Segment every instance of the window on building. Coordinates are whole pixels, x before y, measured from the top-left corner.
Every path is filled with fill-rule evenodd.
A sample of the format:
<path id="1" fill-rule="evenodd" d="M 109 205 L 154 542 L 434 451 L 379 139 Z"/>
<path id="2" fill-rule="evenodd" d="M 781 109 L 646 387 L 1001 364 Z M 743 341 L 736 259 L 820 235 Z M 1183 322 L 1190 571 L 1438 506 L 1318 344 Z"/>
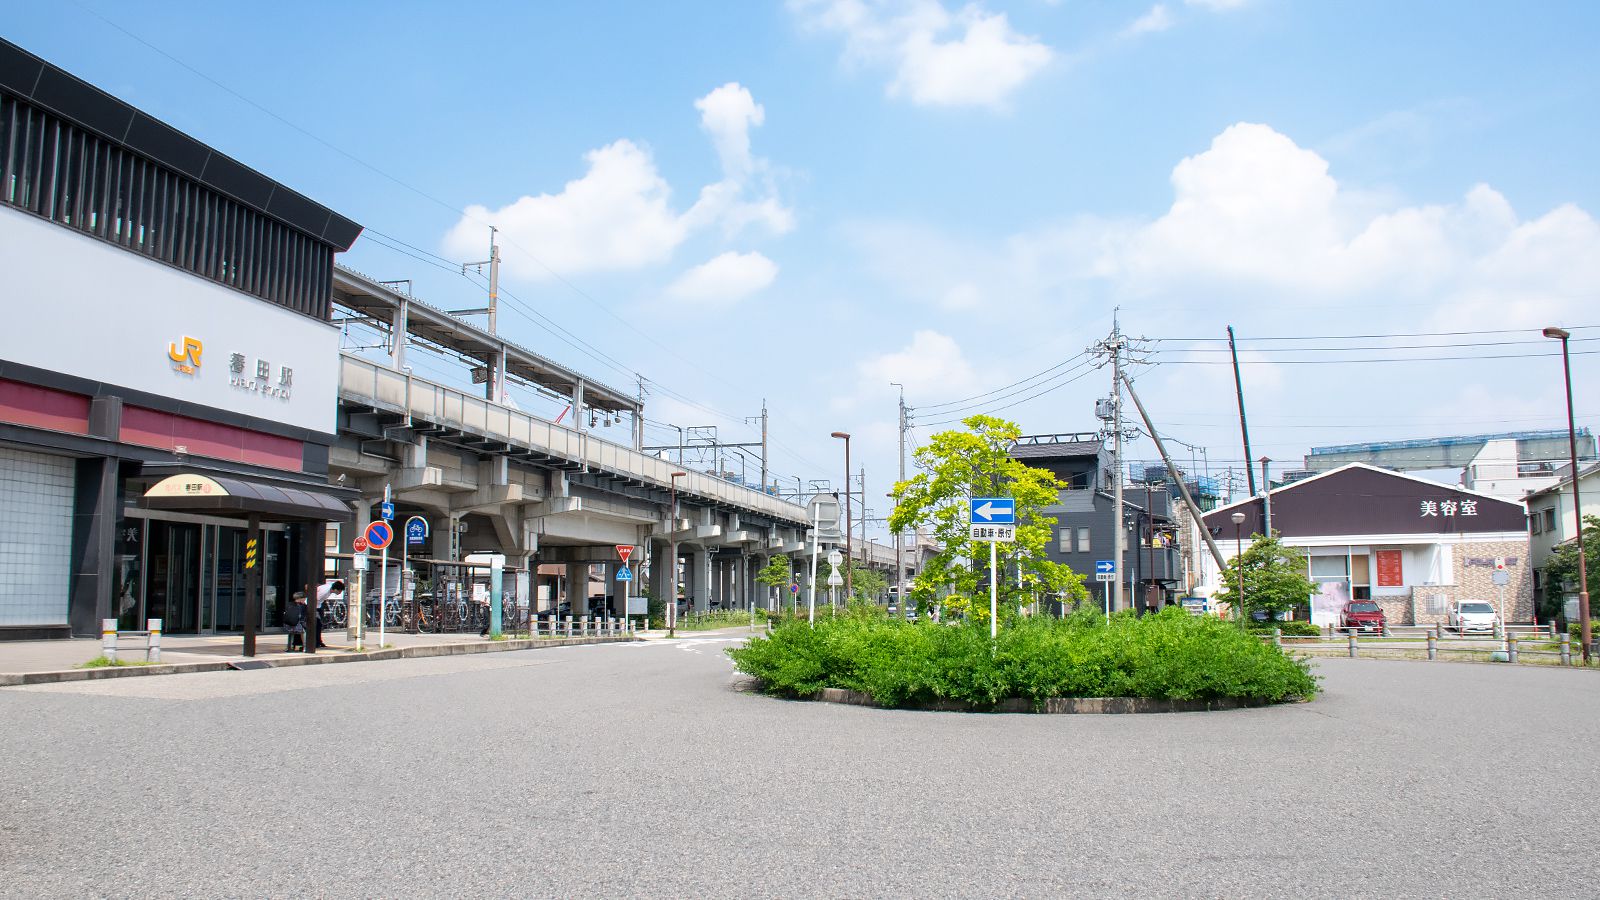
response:
<path id="1" fill-rule="evenodd" d="M 1544 531 L 1554 533 L 1556 530 L 1556 511 L 1554 507 L 1543 509 L 1543 523 Z"/>
<path id="2" fill-rule="evenodd" d="M 1077 548 L 1078 552 L 1083 553 L 1090 552 L 1091 548 L 1091 540 L 1090 536 L 1091 532 L 1089 527 L 1079 527 L 1077 530 Z"/>
<path id="3" fill-rule="evenodd" d="M 1058 536 L 1058 552 L 1065 554 L 1072 552 L 1072 529 L 1069 527 L 1059 529 Z"/>
<path id="4" fill-rule="evenodd" d="M 1541 516 L 1536 512 L 1528 516 L 1529 528 L 1531 534 L 1537 535 L 1542 533 Z"/>

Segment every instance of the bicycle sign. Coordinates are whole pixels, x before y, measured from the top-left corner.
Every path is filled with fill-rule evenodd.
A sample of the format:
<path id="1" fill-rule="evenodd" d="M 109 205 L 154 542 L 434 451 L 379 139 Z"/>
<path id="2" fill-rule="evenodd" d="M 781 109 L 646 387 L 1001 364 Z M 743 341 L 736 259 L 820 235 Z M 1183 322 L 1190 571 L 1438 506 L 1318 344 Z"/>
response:
<path id="1" fill-rule="evenodd" d="M 394 535 L 394 528 L 385 521 L 374 521 L 369 524 L 365 530 L 364 537 L 371 548 L 381 550 L 385 548 L 392 542 Z"/>

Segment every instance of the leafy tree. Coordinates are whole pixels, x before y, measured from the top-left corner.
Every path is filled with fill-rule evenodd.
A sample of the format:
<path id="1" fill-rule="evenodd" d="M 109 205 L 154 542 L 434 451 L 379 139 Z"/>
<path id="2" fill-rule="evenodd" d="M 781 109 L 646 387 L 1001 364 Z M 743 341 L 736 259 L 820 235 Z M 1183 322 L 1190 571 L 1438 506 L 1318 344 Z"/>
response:
<path id="1" fill-rule="evenodd" d="M 1058 492 L 1068 485 L 1047 470 L 1026 465 L 1008 454 L 1021 432 L 1015 424 L 980 414 L 963 420 L 964 429 L 940 432 L 914 454 L 920 473 L 894 486 L 896 506 L 887 523 L 892 532 L 928 528 L 943 549 L 928 561 L 913 583 L 910 594 L 924 610 L 940 598 L 948 609 L 986 622 L 989 604 L 972 599 L 987 594 L 988 543 L 970 540 L 968 499 L 980 496 L 1009 496 L 1016 502 L 1016 541 L 999 545 L 999 593 L 1006 608 L 1013 609 L 1031 600 L 1033 592 L 1064 593 L 1069 601 L 1088 598 L 1083 576 L 1048 558 L 1045 548 L 1053 536 L 1057 521 L 1040 510 L 1057 502 Z M 1014 577 L 1020 563 L 1021 583 Z"/>
<path id="2" fill-rule="evenodd" d="M 787 594 L 787 586 L 791 581 L 792 575 L 791 562 L 786 555 L 779 554 L 772 557 L 767 565 L 756 573 L 755 580 L 771 589 L 776 589 Z M 779 594 L 780 607 L 783 595 Z"/>
<path id="3" fill-rule="evenodd" d="M 851 581 L 855 597 L 866 602 L 876 602 L 883 594 L 887 590 L 888 582 L 887 576 L 883 573 L 866 567 L 851 559 L 850 565 Z"/>
<path id="4" fill-rule="evenodd" d="M 1554 617 L 1563 613 L 1562 602 L 1567 592 L 1563 586 L 1570 582 L 1575 594 L 1578 580 L 1578 553 L 1577 542 L 1569 540 L 1557 546 L 1545 566 L 1545 604 L 1541 612 L 1543 617 Z M 1600 516 L 1584 516 L 1582 537 L 1586 560 L 1588 588 L 1591 597 L 1600 597 Z M 1596 614 L 1592 608 L 1591 617 Z"/>
<path id="5" fill-rule="evenodd" d="M 1229 562 L 1222 579 L 1224 589 L 1217 594 L 1215 599 L 1237 609 L 1241 567 L 1243 571 L 1243 608 L 1239 611 L 1246 617 L 1256 610 L 1264 611 L 1270 620 L 1304 603 L 1319 590 L 1318 585 L 1308 577 L 1306 555 L 1301 551 L 1287 547 L 1276 537 L 1253 535 L 1252 542 L 1241 554 Z"/>

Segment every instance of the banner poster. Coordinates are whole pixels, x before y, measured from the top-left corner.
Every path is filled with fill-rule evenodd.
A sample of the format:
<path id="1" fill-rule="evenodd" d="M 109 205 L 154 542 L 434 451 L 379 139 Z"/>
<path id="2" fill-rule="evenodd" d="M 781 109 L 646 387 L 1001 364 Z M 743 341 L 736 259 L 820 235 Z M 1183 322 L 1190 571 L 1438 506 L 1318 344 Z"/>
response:
<path id="1" fill-rule="evenodd" d="M 1320 592 L 1311 598 L 1312 623 L 1320 627 L 1332 625 L 1338 627 L 1340 616 L 1350 600 L 1348 585 L 1342 580 L 1320 582 Z"/>
<path id="2" fill-rule="evenodd" d="M 1402 551 L 1397 549 L 1376 551 L 1377 587 L 1400 587 L 1404 585 L 1402 566 Z"/>

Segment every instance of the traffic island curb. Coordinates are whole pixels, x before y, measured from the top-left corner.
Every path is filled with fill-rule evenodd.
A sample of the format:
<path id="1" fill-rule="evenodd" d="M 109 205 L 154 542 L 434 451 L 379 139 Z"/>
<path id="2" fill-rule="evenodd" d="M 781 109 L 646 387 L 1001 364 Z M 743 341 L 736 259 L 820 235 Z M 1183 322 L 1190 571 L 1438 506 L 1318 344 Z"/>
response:
<path id="1" fill-rule="evenodd" d="M 451 643 L 355 652 L 328 652 L 290 657 L 263 659 L 240 658 L 227 660 L 186 663 L 170 663 L 19 673 L 0 673 L 0 687 L 36 685 L 130 677 L 225 671 L 236 669 L 282 668 L 340 663 L 425 658 L 495 652 L 630 642 L 634 637 L 601 637 L 528 639 Z"/>
<path id="2" fill-rule="evenodd" d="M 1050 698 L 1038 703 L 1024 698 L 1006 698 L 989 707 L 955 700 L 890 708 L 877 703 L 870 694 L 841 688 L 825 688 L 809 699 L 816 701 L 877 708 L 943 712 L 1074 714 L 1124 714 L 1202 712 L 1257 708 L 1300 701 L 1273 701 L 1249 698 L 1221 698 L 1206 700 L 1182 700 L 1127 697 L 1119 698 Z"/>

